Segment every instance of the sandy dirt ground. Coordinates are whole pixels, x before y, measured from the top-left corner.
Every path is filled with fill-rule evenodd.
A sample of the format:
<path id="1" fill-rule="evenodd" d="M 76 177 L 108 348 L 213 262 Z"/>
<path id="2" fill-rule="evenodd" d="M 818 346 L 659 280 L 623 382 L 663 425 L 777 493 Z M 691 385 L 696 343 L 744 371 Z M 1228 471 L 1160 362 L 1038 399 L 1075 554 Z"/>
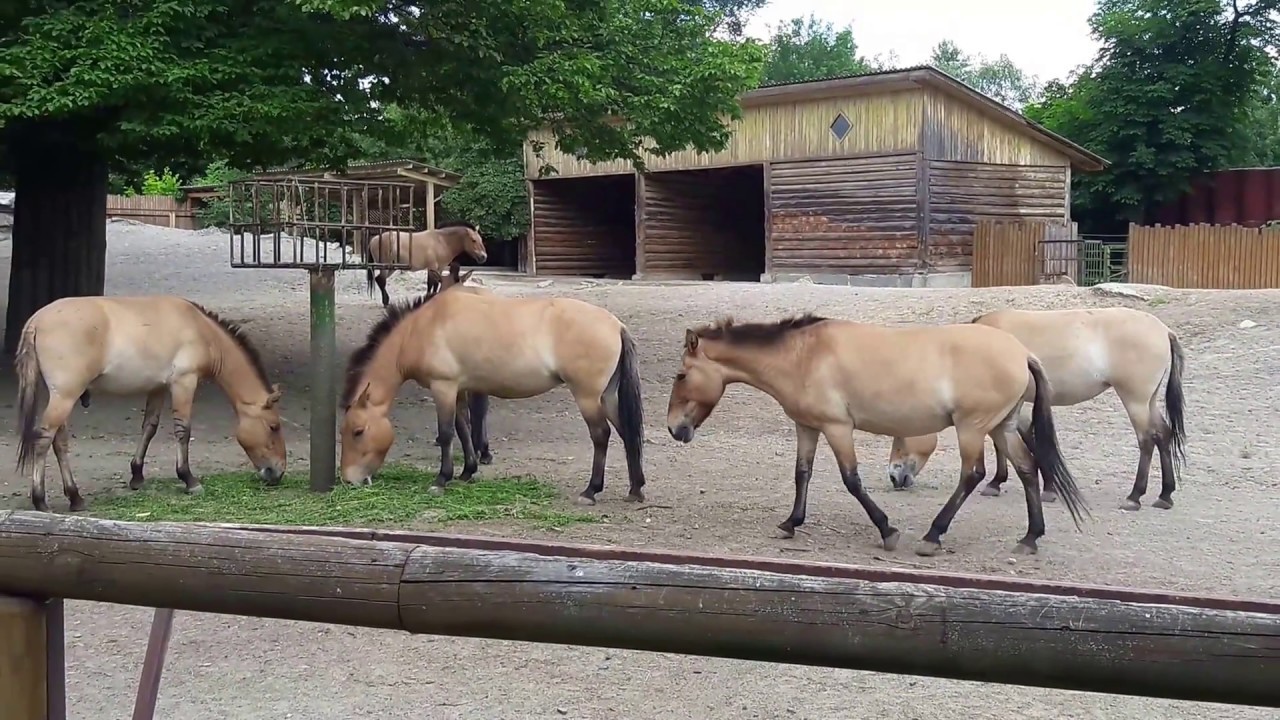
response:
<path id="1" fill-rule="evenodd" d="M 629 325 L 641 348 L 648 431 L 648 507 L 625 504 L 625 464 L 615 437 L 599 511 L 607 522 L 570 528 L 555 537 L 575 541 L 891 566 L 910 563 L 942 570 L 1270 598 L 1280 596 L 1280 490 L 1276 427 L 1280 412 L 1280 331 L 1274 323 L 1280 292 L 1168 291 L 1152 302 L 1111 298 L 1071 286 L 1000 290 L 866 290 L 820 286 L 695 283 L 659 285 L 558 280 L 552 284 L 490 273 L 483 281 L 500 294 L 570 296 L 603 305 Z M 1114 393 L 1056 413 L 1063 449 L 1097 517 L 1078 534 L 1061 506 L 1046 506 L 1049 529 L 1038 556 L 1012 559 L 1009 550 L 1025 529 L 1025 512 L 1016 480 L 1002 498 L 973 497 L 960 512 L 937 558 L 917 558 L 905 541 L 894 554 L 876 548 L 874 528 L 840 482 L 829 449 L 820 445 L 806 531 L 789 541 L 775 537 L 792 501 L 793 430 L 776 404 L 757 391 L 735 386 L 691 446 L 679 446 L 666 435 L 663 418 L 684 327 L 728 313 L 761 320 L 806 311 L 887 323 L 964 321 L 997 307 L 1060 308 L 1116 304 L 1146 307 L 1178 331 L 1187 350 L 1188 468 L 1173 511 L 1121 512 L 1117 504 L 1128 493 L 1137 456 L 1133 435 Z M 177 719 L 522 718 L 851 718 L 1209 718 L 1262 719 L 1265 711 L 1134 698 L 648 653 L 429 637 L 304 623 L 179 613 L 160 700 L 159 717 Z M 245 324 L 262 349 L 273 377 L 285 386 L 291 466 L 307 462 L 308 309 L 305 272 L 230 269 L 224 236 L 116 223 L 109 225 L 109 294 L 181 293 Z M 68 605 L 70 717 L 82 720 L 127 716 L 140 669 L 150 612 L 140 608 L 73 602 Z M 492 403 L 491 428 L 496 459 L 482 474 L 535 473 L 557 484 L 567 507 L 586 482 L 591 452 L 587 432 L 566 390 L 530 400 Z M 98 395 L 91 410 L 76 409 L 71 457 L 91 505 L 94 492 L 124 485 L 141 418 L 140 399 L 116 400 Z M 859 435 L 861 469 L 872 493 L 911 542 L 919 537 L 954 486 L 958 460 L 951 434 L 912 492 L 891 492 L 885 476 L 889 439 Z M 197 400 L 191 456 L 195 473 L 245 466 L 244 456 L 229 435 L 231 414 L 214 387 L 204 386 Z M 399 440 L 392 457 L 435 466 L 434 413 L 422 390 L 407 384 L 394 411 Z M 349 355 L 380 312 L 354 271 L 339 278 L 339 347 Z M 167 417 L 148 460 L 151 481 L 172 482 L 174 448 Z M 12 374 L 5 372 L 0 437 L 8 457 L 14 452 Z M 28 508 L 26 483 L 9 470 L 0 486 L 0 508 Z M 453 526 L 451 531 L 546 536 L 524 527 Z M 396 298 L 425 285 L 425 278 L 400 275 L 389 283 Z M 53 471 L 49 498 L 57 510 L 66 509 Z M 0 262 L 9 265 L 9 244 L 0 245 Z"/>

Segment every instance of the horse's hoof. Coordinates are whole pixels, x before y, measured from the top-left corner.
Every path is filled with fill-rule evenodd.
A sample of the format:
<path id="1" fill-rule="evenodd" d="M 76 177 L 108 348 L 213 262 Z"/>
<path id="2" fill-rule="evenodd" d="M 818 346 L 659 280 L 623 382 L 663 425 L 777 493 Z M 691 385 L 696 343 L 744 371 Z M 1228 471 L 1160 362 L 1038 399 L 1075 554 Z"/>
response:
<path id="1" fill-rule="evenodd" d="M 78 494 L 69 496 L 69 511 L 74 513 L 84 511 L 86 508 L 86 504 L 82 497 Z"/>
<path id="2" fill-rule="evenodd" d="M 128 488 L 132 491 L 136 491 L 141 490 L 145 483 L 145 478 L 141 477 L 133 477 L 128 484 Z"/>
<path id="3" fill-rule="evenodd" d="M 204 489 L 202 484 L 197 483 L 197 484 L 187 486 L 185 490 L 186 494 L 195 496 L 199 495 L 203 493 Z"/>
<path id="4" fill-rule="evenodd" d="M 1173 508 L 1173 503 L 1172 499 L 1160 498 L 1154 501 L 1152 506 L 1157 509 L 1168 510 Z"/>
<path id="5" fill-rule="evenodd" d="M 1001 488 L 998 486 L 985 485 L 980 491 L 980 495 L 990 497 L 997 497 L 1001 495 Z"/>
<path id="6" fill-rule="evenodd" d="M 1042 491 L 1041 495 L 1041 499 L 1043 503 L 1054 503 L 1058 501 L 1058 493 L 1053 491 Z"/>
<path id="7" fill-rule="evenodd" d="M 1126 499 L 1120 503 L 1120 509 L 1127 511 L 1138 511 L 1141 509 L 1141 505 L 1140 501 L 1132 499 Z"/>
<path id="8" fill-rule="evenodd" d="M 793 539 L 795 536 L 795 525 L 790 520 L 786 520 L 776 526 L 782 533 L 782 539 Z"/>
<path id="9" fill-rule="evenodd" d="M 480 455 L 479 459 L 479 463 L 485 465 L 492 464 L 493 460 L 493 455 L 487 452 Z"/>
<path id="10" fill-rule="evenodd" d="M 1034 541 L 1029 542 L 1023 541 L 1015 545 L 1012 551 L 1014 555 L 1034 555 L 1038 553 L 1038 548 Z"/>
<path id="11" fill-rule="evenodd" d="M 42 501 L 33 501 L 33 509 L 38 512 L 48 513 L 51 512 L 50 507 L 46 501 L 40 500 Z"/>
<path id="12" fill-rule="evenodd" d="M 882 539 L 884 550 L 891 552 L 895 551 L 901 536 L 900 532 L 895 528 L 890 528 L 889 534 Z"/>
<path id="13" fill-rule="evenodd" d="M 575 498 L 575 503 L 581 506 L 592 506 L 596 505 L 596 500 L 591 496 L 584 493 Z"/>
<path id="14" fill-rule="evenodd" d="M 916 555 L 924 557 L 934 557 L 941 549 L 941 543 L 925 540 L 921 540 L 917 545 L 914 551 Z"/>
<path id="15" fill-rule="evenodd" d="M 642 490 L 633 490 L 628 495 L 626 499 L 628 502 L 639 503 L 645 503 L 645 496 Z"/>
<path id="16" fill-rule="evenodd" d="M 433 484 L 428 487 L 427 491 L 430 495 L 438 497 L 443 495 L 445 492 L 445 487 L 437 484 Z"/>

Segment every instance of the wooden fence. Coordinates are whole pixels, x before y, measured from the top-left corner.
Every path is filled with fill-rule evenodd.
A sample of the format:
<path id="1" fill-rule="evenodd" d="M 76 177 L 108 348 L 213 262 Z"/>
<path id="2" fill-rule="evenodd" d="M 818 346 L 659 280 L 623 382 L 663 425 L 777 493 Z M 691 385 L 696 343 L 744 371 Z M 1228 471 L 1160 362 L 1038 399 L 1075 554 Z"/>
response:
<path id="1" fill-rule="evenodd" d="M 199 225 L 194 210 L 189 204 L 167 196 L 125 196 L 112 194 L 107 197 L 107 217 L 128 219 L 151 225 L 191 230 L 197 229 Z"/>
<path id="2" fill-rule="evenodd" d="M 1025 286 L 1051 282 L 1059 282 L 1064 278 L 1077 285 L 1080 280 L 1079 243 L 1075 240 L 1076 224 L 1072 222 L 979 220 L 975 229 L 971 283 L 973 287 Z"/>
<path id="3" fill-rule="evenodd" d="M 736 558 L 485 538 L 360 530 L 115 522 L 82 517 L 16 511 L 0 513 L 0 594 L 56 600 L 0 606 L 0 653 L 14 643 L 26 648 L 25 664 L 0 656 L 0 696 L 10 700 L 46 687 L 48 706 L 61 712 L 63 673 L 61 598 L 402 630 L 415 633 L 644 650 L 1280 708 L 1280 602 L 1206 597 L 1100 587 L 754 558 Z M 145 660 L 135 719 L 151 718 L 172 613 L 159 609 Z M 15 703 L 6 720 L 45 720 L 45 713 L 19 714 Z"/>
<path id="4" fill-rule="evenodd" d="M 1246 227 L 1235 225 L 1199 225 L 1183 226 L 1151 226 L 1129 225 L 1128 282 L 1154 284 L 1177 288 L 1216 289 L 1265 289 L 1280 288 L 1280 229 Z"/>

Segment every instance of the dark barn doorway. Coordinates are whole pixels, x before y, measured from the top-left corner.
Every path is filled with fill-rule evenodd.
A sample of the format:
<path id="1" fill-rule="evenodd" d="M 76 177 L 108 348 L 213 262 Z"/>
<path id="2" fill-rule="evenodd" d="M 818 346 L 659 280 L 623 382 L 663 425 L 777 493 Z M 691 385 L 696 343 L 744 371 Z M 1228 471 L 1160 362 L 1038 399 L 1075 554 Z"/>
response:
<path id="1" fill-rule="evenodd" d="M 622 279 L 631 279 L 636 272 L 635 174 L 539 179 L 531 182 L 531 224 L 534 270 L 539 275 L 562 275 Z"/>
<path id="2" fill-rule="evenodd" d="M 641 269 L 642 277 L 759 281 L 766 268 L 764 165 L 745 165 L 725 168 L 654 172 L 643 177 Z"/>

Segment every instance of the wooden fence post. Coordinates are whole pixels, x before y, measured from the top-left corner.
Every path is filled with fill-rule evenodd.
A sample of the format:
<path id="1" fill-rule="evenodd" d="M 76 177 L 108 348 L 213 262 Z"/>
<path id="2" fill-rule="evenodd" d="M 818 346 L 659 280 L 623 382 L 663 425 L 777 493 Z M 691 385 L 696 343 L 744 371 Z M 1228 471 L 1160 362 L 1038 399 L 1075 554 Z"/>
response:
<path id="1" fill-rule="evenodd" d="M 46 604 L 25 598 L 0 596 L 0 720 L 50 720 L 47 704 L 48 671 L 47 662 L 49 655 L 46 639 Z"/>

